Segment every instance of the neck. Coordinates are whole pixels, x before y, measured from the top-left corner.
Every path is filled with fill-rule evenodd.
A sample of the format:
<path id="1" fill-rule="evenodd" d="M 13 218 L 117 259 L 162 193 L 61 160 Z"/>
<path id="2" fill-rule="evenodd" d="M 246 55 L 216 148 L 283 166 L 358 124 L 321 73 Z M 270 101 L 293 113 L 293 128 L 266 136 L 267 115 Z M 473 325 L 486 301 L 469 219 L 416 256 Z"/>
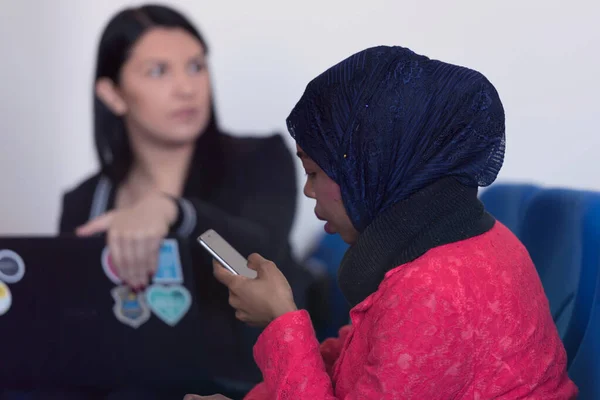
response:
<path id="1" fill-rule="evenodd" d="M 154 143 L 133 133 L 130 138 L 133 159 L 133 163 L 124 183 L 135 192 L 145 192 L 151 189 L 156 189 L 173 196 L 181 197 L 190 162 L 193 156 L 195 146 L 193 142 L 187 144 L 175 146 L 169 146 L 162 143 Z"/>
<path id="2" fill-rule="evenodd" d="M 416 259 L 436 247 L 468 239 L 486 232 L 492 228 L 495 221 L 490 215 L 486 213 L 482 204 L 477 197 L 477 188 L 466 187 L 453 178 L 445 178 L 423 189 L 378 215 L 375 219 L 360 235 L 357 241 L 346 253 L 338 271 L 338 282 L 343 293 L 351 305 L 355 306 L 377 290 L 386 273 L 390 270 Z"/>

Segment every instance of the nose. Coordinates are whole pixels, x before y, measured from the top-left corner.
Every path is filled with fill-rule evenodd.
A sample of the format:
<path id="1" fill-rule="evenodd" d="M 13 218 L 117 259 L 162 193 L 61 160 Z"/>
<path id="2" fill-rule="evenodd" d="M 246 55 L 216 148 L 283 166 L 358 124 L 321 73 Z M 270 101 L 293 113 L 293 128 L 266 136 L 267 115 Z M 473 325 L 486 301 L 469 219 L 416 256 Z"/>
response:
<path id="1" fill-rule="evenodd" d="M 195 92 L 195 88 L 193 83 L 193 79 L 186 73 L 181 73 L 176 77 L 175 84 L 175 88 L 177 94 L 184 97 L 188 97 L 193 96 Z"/>
<path id="2" fill-rule="evenodd" d="M 316 199 L 316 198 L 313 185 L 309 177 L 307 177 L 303 190 L 303 194 L 307 197 L 311 199 Z"/>

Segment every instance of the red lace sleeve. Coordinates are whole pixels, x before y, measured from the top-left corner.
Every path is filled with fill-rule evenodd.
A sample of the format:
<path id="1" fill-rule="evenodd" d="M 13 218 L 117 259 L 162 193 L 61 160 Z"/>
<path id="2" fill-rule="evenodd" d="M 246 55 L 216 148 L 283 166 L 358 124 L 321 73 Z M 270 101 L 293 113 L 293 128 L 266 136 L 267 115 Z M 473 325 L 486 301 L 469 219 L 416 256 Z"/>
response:
<path id="1" fill-rule="evenodd" d="M 305 389 L 312 385 L 320 387 L 324 395 L 333 396 L 331 380 L 320 352 L 320 348 L 308 313 L 303 310 L 287 313 L 270 323 L 260 336 L 254 348 L 254 357 L 263 374 L 264 382 L 270 398 L 287 399 L 296 399 L 303 398 Z"/>
<path id="2" fill-rule="evenodd" d="M 362 370 L 351 391 L 344 396 L 345 400 L 391 399 L 408 397 L 434 399 L 440 398 L 440 394 L 458 393 L 463 389 L 466 377 L 473 377 L 473 347 L 460 336 L 463 332 L 461 322 L 455 309 L 448 302 L 436 310 L 430 307 L 419 294 L 409 292 L 404 296 L 388 293 L 393 299 L 394 307 L 378 310 L 372 326 L 377 326 L 377 336 L 369 341 L 369 347 L 353 350 L 367 355 L 351 365 L 345 366 L 341 373 L 347 373 L 346 368 Z M 255 348 L 255 358 L 262 371 L 265 382 L 262 389 L 269 398 L 281 400 L 303 399 L 336 400 L 331 379 L 319 349 L 308 314 L 302 311 L 287 314 L 274 321 L 262 334 Z"/>
<path id="3" fill-rule="evenodd" d="M 333 367 L 341 352 L 344 343 L 353 326 L 348 325 L 341 328 L 339 332 L 339 337 L 326 339 L 320 346 L 320 352 L 327 372 L 330 377 L 333 371 Z M 245 397 L 245 400 L 265 400 L 270 398 L 266 383 L 262 382 L 253 388 L 251 392 Z"/>

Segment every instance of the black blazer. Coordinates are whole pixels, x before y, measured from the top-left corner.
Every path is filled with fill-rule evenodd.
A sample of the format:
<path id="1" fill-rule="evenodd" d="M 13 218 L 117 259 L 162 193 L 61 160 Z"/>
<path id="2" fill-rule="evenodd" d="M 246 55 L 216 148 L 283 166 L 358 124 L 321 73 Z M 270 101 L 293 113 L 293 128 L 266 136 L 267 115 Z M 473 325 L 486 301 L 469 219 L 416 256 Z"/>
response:
<path id="1" fill-rule="evenodd" d="M 208 323 L 219 326 L 220 336 L 214 338 L 213 350 L 224 358 L 232 358 L 230 368 L 238 367 L 241 379 L 255 381 L 260 380 L 260 374 L 252 359 L 252 347 L 259 333 L 257 329 L 249 328 L 235 319 L 234 310 L 228 305 L 228 290 L 213 277 L 210 256 L 195 241 L 197 236 L 212 227 L 244 256 L 257 252 L 276 263 L 290 282 L 299 308 L 305 308 L 306 294 L 313 279 L 312 275 L 293 260 L 289 242 L 289 237 L 296 210 L 297 183 L 293 157 L 280 135 L 261 138 L 240 138 L 219 134 L 218 138 L 220 157 L 210 157 L 212 165 L 204 165 L 205 157 L 197 155 L 193 158 L 180 205 L 180 214 L 172 233 L 190 238 L 199 304 Z M 64 194 L 60 227 L 61 234 L 72 234 L 78 226 L 114 207 L 117 183 L 112 181 L 106 174 L 98 173 Z"/>

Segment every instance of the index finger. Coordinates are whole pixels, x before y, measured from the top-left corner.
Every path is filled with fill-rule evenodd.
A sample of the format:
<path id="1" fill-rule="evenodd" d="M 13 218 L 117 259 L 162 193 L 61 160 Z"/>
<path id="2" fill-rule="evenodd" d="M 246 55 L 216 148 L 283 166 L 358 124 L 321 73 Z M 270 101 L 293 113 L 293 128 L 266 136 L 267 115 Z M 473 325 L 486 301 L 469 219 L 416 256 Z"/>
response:
<path id="1" fill-rule="evenodd" d="M 113 218 L 113 212 L 108 212 L 96 218 L 77 228 L 76 233 L 80 236 L 91 236 L 97 233 L 104 232 L 109 228 Z"/>
<path id="2" fill-rule="evenodd" d="M 229 288 L 237 281 L 240 277 L 232 273 L 220 264 L 217 260 L 213 260 L 213 274 L 217 280 Z"/>
<path id="3" fill-rule="evenodd" d="M 249 255 L 248 259 L 247 259 L 249 264 L 261 264 L 265 262 L 269 261 L 257 253 L 253 253 Z"/>

